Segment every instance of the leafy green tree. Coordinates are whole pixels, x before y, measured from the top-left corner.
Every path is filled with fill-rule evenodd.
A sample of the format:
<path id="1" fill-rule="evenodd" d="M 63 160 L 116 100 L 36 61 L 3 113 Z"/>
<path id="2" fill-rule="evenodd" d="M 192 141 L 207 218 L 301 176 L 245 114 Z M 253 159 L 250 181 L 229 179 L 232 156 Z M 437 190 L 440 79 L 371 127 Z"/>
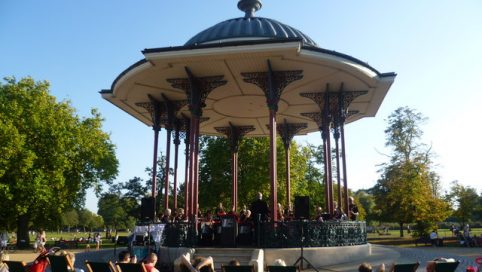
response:
<path id="1" fill-rule="evenodd" d="M 96 110 L 92 110 L 92 117 L 80 118 L 68 101 L 58 102 L 49 92 L 49 84 L 45 82 L 36 82 L 29 77 L 17 81 L 13 78 L 5 78 L 6 84 L 0 83 L 0 197 L 0 221 L 11 227 L 16 225 L 18 242 L 22 240 L 29 242 L 28 228 L 31 223 L 38 228 L 42 228 L 58 226 L 63 211 L 73 207 L 80 207 L 84 201 L 87 188 L 93 187 L 99 193 L 103 182 L 111 182 L 117 174 L 118 161 L 115 156 L 114 146 L 111 142 L 108 134 L 102 131 L 102 118 Z"/>
<path id="2" fill-rule="evenodd" d="M 98 214 L 102 216 L 106 226 L 115 230 L 125 228 L 131 228 L 135 225 L 136 219 L 135 217 L 129 214 L 130 209 L 135 203 L 132 202 L 132 198 L 124 198 L 119 195 L 111 193 L 105 193 L 101 195 L 98 204 Z"/>
<path id="3" fill-rule="evenodd" d="M 213 208 L 221 201 L 225 207 L 231 207 L 231 164 L 230 149 L 226 139 L 219 137 L 203 137 L 201 141 L 200 168 L 200 208 Z M 238 206 L 249 205 L 255 198 L 257 191 L 262 192 L 266 199 L 270 194 L 269 161 L 269 142 L 267 138 L 244 138 L 240 144 L 238 158 L 239 173 L 238 178 Z M 318 198 L 322 198 L 323 194 L 319 178 L 319 171 L 312 159 L 313 154 L 308 147 L 299 147 L 294 141 L 290 151 L 291 195 L 307 195 L 311 197 L 313 206 L 318 204 Z M 277 156 L 278 162 L 278 201 L 286 208 L 286 200 L 285 153 L 280 138 L 277 142 L 278 151 Z M 309 163 L 311 159 L 311 170 Z"/>
<path id="4" fill-rule="evenodd" d="M 476 190 L 468 186 L 464 186 L 457 181 L 453 181 L 451 187 L 450 192 L 447 196 L 453 207 L 455 206 L 453 216 L 458 219 L 461 224 L 464 225 L 471 222 L 476 220 L 476 216 L 478 211 L 478 207 L 480 200 Z"/>
<path id="5" fill-rule="evenodd" d="M 87 230 L 91 231 L 94 229 L 101 228 L 104 226 L 104 222 L 102 217 L 86 209 L 81 209 L 78 211 L 79 219 L 79 226 L 82 227 L 84 232 Z"/>
<path id="6" fill-rule="evenodd" d="M 376 209 L 380 211 L 380 219 L 385 221 L 398 223 L 400 227 L 400 236 L 403 237 L 403 227 L 405 223 L 417 222 L 422 227 L 418 234 L 423 234 L 438 221 L 443 221 L 449 214 L 448 204 L 434 194 L 434 179 L 437 175 L 431 168 L 431 156 L 430 149 L 418 141 L 424 132 L 419 127 L 426 119 L 419 113 L 407 107 L 400 107 L 388 117 L 388 127 L 385 131 L 386 137 L 386 146 L 393 149 L 389 162 L 383 164 L 380 170 L 381 176 L 374 188 L 374 193 Z"/>
<path id="7" fill-rule="evenodd" d="M 166 156 L 161 153 L 158 157 L 157 166 L 157 171 L 156 175 L 157 187 L 156 207 L 162 207 L 164 197 L 164 193 L 166 178 L 166 171 L 165 173 L 166 165 Z M 149 177 L 145 180 L 146 186 L 141 188 L 147 190 L 149 196 L 152 196 L 152 168 L 148 167 L 145 170 L 148 176 Z M 172 179 L 174 170 L 170 167 L 169 174 L 170 179 L 169 190 L 170 194 L 169 201 L 169 207 L 173 207 L 172 191 L 173 189 L 171 185 L 173 180 Z M 157 215 L 163 212 L 158 210 Z M 129 188 L 123 188 L 129 190 Z M 138 193 L 133 193 L 136 194 Z"/>
<path id="8" fill-rule="evenodd" d="M 79 216 L 78 212 L 74 209 L 71 209 L 67 211 L 62 213 L 61 218 L 62 227 L 65 226 L 67 227 L 69 232 L 71 227 L 76 226 L 79 224 Z"/>

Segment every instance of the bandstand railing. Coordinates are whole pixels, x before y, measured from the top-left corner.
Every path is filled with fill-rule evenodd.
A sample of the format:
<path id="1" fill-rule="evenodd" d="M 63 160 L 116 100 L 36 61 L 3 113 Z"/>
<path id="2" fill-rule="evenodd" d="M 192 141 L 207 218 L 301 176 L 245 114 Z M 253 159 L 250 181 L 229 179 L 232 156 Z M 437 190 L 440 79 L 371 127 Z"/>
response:
<path id="1" fill-rule="evenodd" d="M 257 227 L 253 225 L 249 236 L 247 236 L 250 241 L 241 243 L 239 245 L 263 248 L 279 248 L 308 247 L 323 247 L 348 246 L 366 244 L 367 240 L 366 223 L 362 221 L 327 221 L 323 222 L 311 221 L 301 221 L 280 222 L 273 223 L 269 222 L 258 223 Z M 201 239 L 201 231 L 198 224 L 198 232 L 193 223 L 185 222 L 166 223 L 163 233 L 162 246 L 171 247 L 195 247 L 202 246 Z M 214 236 L 219 234 L 214 225 Z M 211 246 L 217 246 L 215 243 Z"/>

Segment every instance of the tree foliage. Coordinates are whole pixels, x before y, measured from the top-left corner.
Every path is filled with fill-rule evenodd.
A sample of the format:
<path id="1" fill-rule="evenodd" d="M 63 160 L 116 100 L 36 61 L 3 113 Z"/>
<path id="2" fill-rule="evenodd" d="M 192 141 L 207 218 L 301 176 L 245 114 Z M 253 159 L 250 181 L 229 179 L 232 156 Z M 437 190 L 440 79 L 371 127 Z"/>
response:
<path id="1" fill-rule="evenodd" d="M 437 181 L 437 175 L 432 169 L 431 154 L 430 149 L 420 142 L 423 132 L 419 126 L 426 120 L 421 114 L 407 107 L 397 108 L 388 118 L 388 127 L 385 131 L 386 137 L 386 146 L 393 149 L 389 162 L 382 164 L 380 170 L 381 176 L 374 188 L 374 193 L 376 208 L 380 213 L 380 219 L 390 222 L 397 222 L 400 226 L 400 233 L 403 237 L 403 225 L 407 223 L 418 222 L 425 226 L 420 232 L 424 232 L 436 222 L 444 220 L 449 214 L 448 204 L 437 196 L 435 185 Z"/>
<path id="2" fill-rule="evenodd" d="M 98 214 L 103 218 L 105 225 L 113 229 L 123 229 L 130 228 L 132 229 L 136 222 L 136 216 L 132 214 L 132 211 L 136 209 L 139 205 L 136 199 L 129 197 L 123 197 L 117 194 L 111 193 L 103 193 L 98 202 Z"/>
<path id="3" fill-rule="evenodd" d="M 231 173 L 231 154 L 227 139 L 218 137 L 203 137 L 201 141 L 200 176 L 200 208 L 213 208 L 221 201 L 225 207 L 231 207 L 232 178 Z M 240 145 L 238 159 L 238 206 L 245 205 L 249 207 L 257 192 L 262 192 L 266 199 L 270 194 L 269 159 L 269 142 L 267 138 L 244 138 Z M 290 153 L 291 194 L 292 198 L 296 195 L 309 195 L 313 205 L 322 205 L 322 201 L 324 189 L 321 183 L 322 175 L 316 165 L 312 150 L 308 147 L 301 147 L 292 141 Z M 281 140 L 277 140 L 278 201 L 286 208 L 286 195 L 285 152 Z"/>
<path id="4" fill-rule="evenodd" d="M 49 92 L 49 84 L 45 82 L 36 82 L 29 77 L 17 81 L 13 78 L 7 78 L 5 84 L 0 83 L 0 200 L 0 221 L 5 222 L 10 229 L 17 225 L 17 238 L 28 241 L 28 227 L 32 222 L 37 227 L 58 226 L 62 212 L 74 206 L 80 207 L 84 201 L 86 189 L 93 187 L 99 193 L 103 182 L 111 182 L 117 173 L 118 162 L 115 156 L 114 146 L 109 139 L 109 135 L 102 131 L 102 118 L 96 110 L 92 110 L 92 116 L 87 118 L 79 118 L 68 101 L 58 102 Z"/>
<path id="5" fill-rule="evenodd" d="M 457 181 L 453 181 L 450 190 L 449 194 L 447 196 L 448 199 L 452 204 L 454 211 L 452 215 L 463 225 L 479 219 L 476 217 L 480 216 L 480 209 L 479 204 L 481 200 L 475 189 L 468 186 L 464 186 Z"/>

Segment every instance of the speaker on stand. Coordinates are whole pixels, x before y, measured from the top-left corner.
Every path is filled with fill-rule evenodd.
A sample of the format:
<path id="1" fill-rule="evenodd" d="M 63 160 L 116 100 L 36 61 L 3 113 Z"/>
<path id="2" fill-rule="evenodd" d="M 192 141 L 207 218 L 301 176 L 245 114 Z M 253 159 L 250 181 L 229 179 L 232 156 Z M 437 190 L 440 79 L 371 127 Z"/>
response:
<path id="1" fill-rule="evenodd" d="M 154 219 L 154 198 L 152 197 L 141 198 L 141 221 L 149 221 Z"/>
<path id="2" fill-rule="evenodd" d="M 300 262 L 299 271 L 303 270 L 303 260 L 314 270 L 317 272 L 319 271 L 305 258 L 303 254 L 305 236 L 304 238 L 304 226 L 305 220 L 310 220 L 310 213 L 309 196 L 295 196 L 295 218 L 298 219 L 301 225 L 300 246 L 301 244 L 300 251 L 300 256 L 292 266 L 297 266 Z"/>

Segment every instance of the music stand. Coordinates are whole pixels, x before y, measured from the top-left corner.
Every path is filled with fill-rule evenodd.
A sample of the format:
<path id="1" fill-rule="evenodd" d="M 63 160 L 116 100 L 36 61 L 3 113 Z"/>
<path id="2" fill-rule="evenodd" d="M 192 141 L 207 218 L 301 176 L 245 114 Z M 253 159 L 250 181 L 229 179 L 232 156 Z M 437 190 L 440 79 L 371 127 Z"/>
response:
<path id="1" fill-rule="evenodd" d="M 305 258 L 303 254 L 304 250 L 304 238 L 305 240 L 304 233 L 304 224 L 305 220 L 301 218 L 300 217 L 301 229 L 301 233 L 300 240 L 301 244 L 300 251 L 300 255 L 293 265 L 293 266 L 297 266 L 298 263 L 300 263 L 299 269 L 300 271 L 304 269 L 303 266 L 303 261 L 305 261 L 309 266 L 310 267 L 317 272 L 319 272 L 316 267 L 315 267 Z"/>

